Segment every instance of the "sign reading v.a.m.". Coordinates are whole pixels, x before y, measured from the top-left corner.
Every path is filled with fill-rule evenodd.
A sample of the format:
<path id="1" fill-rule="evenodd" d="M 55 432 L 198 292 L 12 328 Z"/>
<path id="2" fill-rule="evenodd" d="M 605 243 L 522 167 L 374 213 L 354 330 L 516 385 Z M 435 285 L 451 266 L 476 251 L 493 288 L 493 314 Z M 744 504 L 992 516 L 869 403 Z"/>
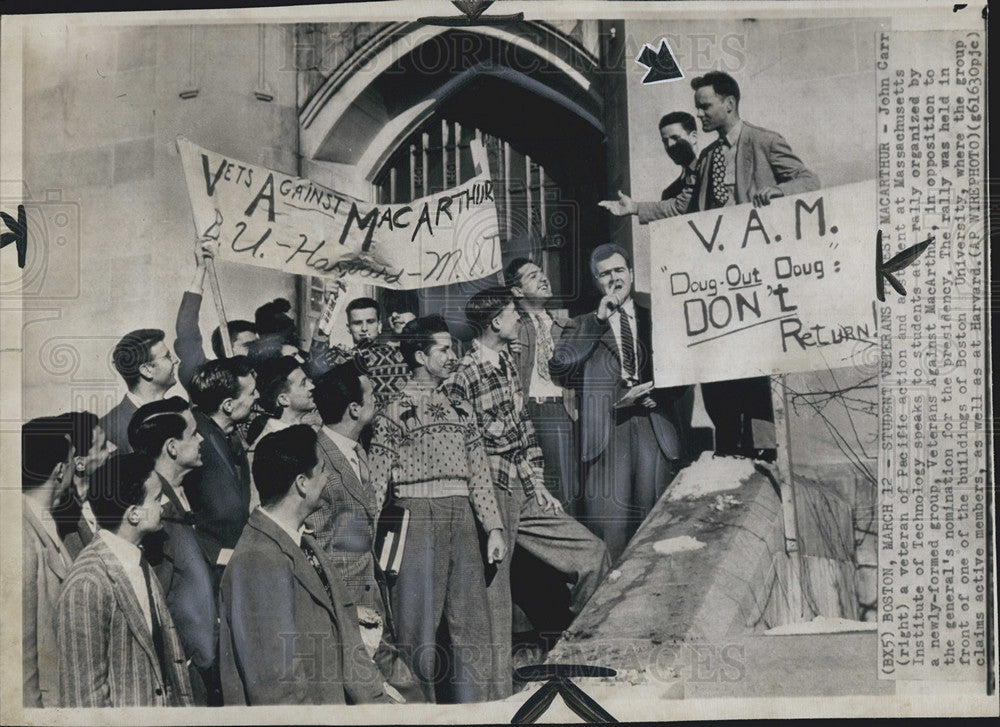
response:
<path id="1" fill-rule="evenodd" d="M 479 142 L 472 141 L 477 175 L 459 186 L 404 204 L 369 204 L 316 183 L 218 154 L 178 137 L 177 141 L 198 234 L 220 240 L 219 258 L 304 275 L 344 277 L 361 283 L 396 289 L 411 289 L 475 280 L 500 270 L 502 265 L 497 215 L 487 156 Z"/>
<path id="2" fill-rule="evenodd" d="M 657 387 L 849 366 L 870 359 L 872 347 L 877 346 L 874 263 L 875 189 L 874 180 L 771 200 L 770 205 L 758 208 L 745 204 L 661 220 L 650 225 L 654 376 Z"/>

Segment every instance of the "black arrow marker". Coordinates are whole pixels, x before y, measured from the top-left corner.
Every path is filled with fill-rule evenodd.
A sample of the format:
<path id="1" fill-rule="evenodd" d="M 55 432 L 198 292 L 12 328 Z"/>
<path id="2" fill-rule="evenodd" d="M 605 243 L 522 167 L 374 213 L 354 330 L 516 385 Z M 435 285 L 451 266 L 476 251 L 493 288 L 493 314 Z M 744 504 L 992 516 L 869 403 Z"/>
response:
<path id="1" fill-rule="evenodd" d="M 933 236 L 904 250 L 886 262 L 883 262 L 882 239 L 882 231 L 878 229 L 876 243 L 876 258 L 875 265 L 877 293 L 877 297 L 880 302 L 885 302 L 885 291 L 884 284 L 886 280 L 899 295 L 905 297 L 907 293 L 905 289 L 892 273 L 901 271 L 911 264 L 935 241 Z"/>
<path id="2" fill-rule="evenodd" d="M 542 687 L 527 699 L 511 720 L 511 724 L 531 724 L 538 720 L 550 706 L 557 694 L 561 696 L 568 707 L 576 714 L 588 723 L 617 723 L 616 719 L 569 679 L 573 677 L 612 677 L 617 673 L 614 669 L 584 665 L 560 664 L 528 665 L 515 669 L 515 676 L 521 681 L 538 681 L 549 679 Z"/>
<path id="3" fill-rule="evenodd" d="M 682 78 L 684 77 L 672 55 L 665 37 L 660 43 L 659 49 L 655 51 L 652 46 L 645 44 L 635 62 L 649 69 L 642 81 L 643 85 Z"/>
<path id="4" fill-rule="evenodd" d="M 0 217 L 10 231 L 0 235 L 0 250 L 13 242 L 17 251 L 18 267 L 22 269 L 26 266 L 27 236 L 26 214 L 23 205 L 18 205 L 18 217 L 16 221 L 8 214 L 0 212 Z"/>

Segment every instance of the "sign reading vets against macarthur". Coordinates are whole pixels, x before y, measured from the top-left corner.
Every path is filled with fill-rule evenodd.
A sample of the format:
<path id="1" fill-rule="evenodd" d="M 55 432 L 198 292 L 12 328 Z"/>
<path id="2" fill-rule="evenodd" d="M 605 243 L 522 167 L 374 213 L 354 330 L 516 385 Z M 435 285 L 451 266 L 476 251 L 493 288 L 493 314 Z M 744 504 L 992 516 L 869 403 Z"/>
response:
<path id="1" fill-rule="evenodd" d="M 395 289 L 410 289 L 475 280 L 502 269 L 497 216 L 487 158 L 481 145 L 473 139 L 473 157 L 477 163 L 477 176 L 457 187 L 403 204 L 371 205 L 303 178 L 298 178 L 209 151 L 179 136 L 177 140 L 198 234 L 220 240 L 220 259 L 281 270 L 293 274 L 344 277 L 355 282 Z"/>
<path id="2" fill-rule="evenodd" d="M 875 182 L 867 181 L 772 200 L 769 206 L 758 208 L 746 204 L 666 219 L 650 224 L 654 378 L 657 387 L 850 366 L 853 356 L 869 356 L 877 343 L 874 264 L 875 226 Z"/>

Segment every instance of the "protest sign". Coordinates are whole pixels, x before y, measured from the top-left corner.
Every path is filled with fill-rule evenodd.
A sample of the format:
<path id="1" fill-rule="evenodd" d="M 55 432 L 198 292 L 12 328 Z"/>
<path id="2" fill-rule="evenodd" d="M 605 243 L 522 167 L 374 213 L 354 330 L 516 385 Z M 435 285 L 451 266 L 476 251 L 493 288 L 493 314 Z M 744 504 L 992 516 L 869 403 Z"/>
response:
<path id="1" fill-rule="evenodd" d="M 406 204 L 368 204 L 304 178 L 298 178 L 209 151 L 181 137 L 177 140 L 198 234 L 220 240 L 220 259 L 275 269 L 294 274 L 342 277 L 361 283 L 395 289 L 409 289 L 469 281 L 484 277 L 501 269 L 500 243 L 493 190 L 486 156 L 476 141 L 477 176 L 459 186 Z"/>
<path id="2" fill-rule="evenodd" d="M 852 357 L 868 355 L 876 344 L 875 275 L 875 184 L 868 181 L 772 200 L 769 206 L 740 205 L 657 221 L 650 226 L 654 380 L 658 387 L 850 366 Z"/>

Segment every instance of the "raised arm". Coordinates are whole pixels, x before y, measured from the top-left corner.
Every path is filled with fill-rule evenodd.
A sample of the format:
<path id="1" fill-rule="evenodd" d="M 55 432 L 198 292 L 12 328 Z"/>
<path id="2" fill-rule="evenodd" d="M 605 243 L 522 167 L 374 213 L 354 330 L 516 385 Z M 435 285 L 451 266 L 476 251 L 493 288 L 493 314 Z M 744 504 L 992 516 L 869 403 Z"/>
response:
<path id="1" fill-rule="evenodd" d="M 200 309 L 202 301 L 205 277 L 207 270 L 207 260 L 214 257 L 217 243 L 210 240 L 198 240 L 195 245 L 196 270 L 191 283 L 183 295 L 176 319 L 176 332 L 175 351 L 180 360 L 178 368 L 178 379 L 187 390 L 190 382 L 198 368 L 207 361 L 199 325 Z"/>
<path id="2" fill-rule="evenodd" d="M 636 202 L 636 209 L 640 224 L 646 224 L 653 221 L 687 213 L 693 196 L 695 175 L 688 175 L 686 183 L 679 194 L 666 200 L 651 202 Z"/>

